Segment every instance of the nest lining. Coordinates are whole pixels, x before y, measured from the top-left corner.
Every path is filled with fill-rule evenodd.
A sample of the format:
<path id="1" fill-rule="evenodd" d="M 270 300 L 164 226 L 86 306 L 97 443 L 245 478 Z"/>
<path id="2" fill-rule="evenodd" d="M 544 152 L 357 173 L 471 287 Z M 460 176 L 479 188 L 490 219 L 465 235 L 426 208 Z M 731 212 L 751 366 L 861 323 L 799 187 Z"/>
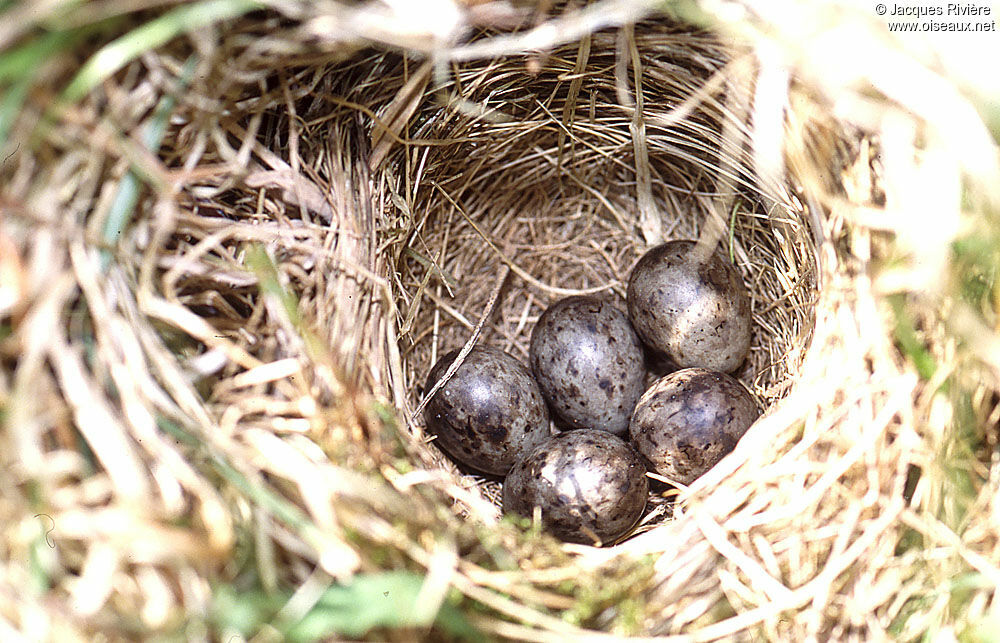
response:
<path id="1" fill-rule="evenodd" d="M 746 153 L 727 159 L 724 136 L 748 137 L 746 114 L 736 104 L 747 97 L 735 83 L 716 92 L 704 91 L 723 74 L 732 53 L 713 37 L 661 23 L 638 25 L 630 42 L 613 33 L 600 33 L 537 57 L 514 57 L 453 67 L 449 83 L 430 86 L 411 122 L 409 138 L 427 143 L 395 151 L 385 169 L 390 218 L 409 223 L 399 242 L 388 242 L 396 264 L 387 276 L 395 294 L 404 371 L 401 415 L 411 420 L 410 431 L 422 437 L 422 419 L 416 416 L 428 371 L 441 354 L 464 345 L 478 331 L 478 342 L 499 347 L 526 363 L 531 328 L 547 305 L 568 294 L 595 292 L 622 299 L 629 270 L 648 247 L 663 240 L 699 238 L 722 203 L 734 215 L 723 224 L 720 251 L 732 256 L 751 294 L 754 326 L 751 355 L 736 373 L 766 409 L 786 393 L 809 341 L 817 286 L 815 244 L 800 205 L 786 190 L 767 191 L 758 184 Z M 414 71 L 413 65 L 387 55 L 374 64 L 383 87 L 404 87 Z M 433 446 L 421 447 L 430 466 L 443 467 L 457 477 L 466 474 Z M 473 486 L 497 505 L 499 481 L 465 477 L 462 486 Z M 634 123 L 634 71 L 638 61 L 644 123 Z M 688 102 L 695 108 L 672 124 L 656 125 L 677 115 L 671 110 Z M 626 68 L 620 64 L 631 48 L 636 58 Z M 390 109 L 375 103 L 373 110 L 384 115 Z"/>

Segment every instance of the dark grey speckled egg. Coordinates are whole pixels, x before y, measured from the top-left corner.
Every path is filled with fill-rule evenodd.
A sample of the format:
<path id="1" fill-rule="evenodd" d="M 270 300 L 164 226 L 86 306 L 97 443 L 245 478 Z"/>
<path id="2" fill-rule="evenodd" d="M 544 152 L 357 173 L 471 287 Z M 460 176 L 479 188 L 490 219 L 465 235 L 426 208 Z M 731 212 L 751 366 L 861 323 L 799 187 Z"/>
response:
<path id="1" fill-rule="evenodd" d="M 529 353 L 531 369 L 550 407 L 569 428 L 588 428 L 605 430 L 618 435 L 626 434 L 632 412 L 643 391 L 645 372 L 641 342 L 624 312 L 605 299 L 592 296 L 571 296 L 554 303 L 543 313 L 532 332 Z"/>
<path id="2" fill-rule="evenodd" d="M 656 472 L 676 482 L 689 484 L 702 475 L 733 450 L 738 441 L 760 414 L 754 399 L 742 384 L 727 374 L 700 368 L 690 368 L 677 371 L 658 380 L 642 397 L 637 405 L 630 424 L 630 436 L 635 447 L 653 466 Z"/>
<path id="3" fill-rule="evenodd" d="M 505 512 L 531 517 L 536 506 L 540 508 L 542 527 L 564 541 L 587 544 L 612 542 L 632 528 L 641 516 L 648 497 L 648 483 L 645 464 L 633 448 L 621 439 L 605 431 L 582 429 L 558 434 L 540 445 L 516 463 L 504 481 L 503 490 L 503 508 Z"/>
<path id="4" fill-rule="evenodd" d="M 750 349 L 752 324 L 749 294 L 734 266 L 718 253 L 713 253 L 705 263 L 698 263 L 692 257 L 695 241 L 677 240 L 652 248 L 637 263 L 630 276 L 627 289 L 627 303 L 629 316 L 636 331 L 647 345 L 666 354 L 681 367 L 701 367 L 726 372 L 734 370 L 744 361 Z"/>
<path id="5" fill-rule="evenodd" d="M 529 371 L 515 358 L 496 348 L 485 346 L 474 347 L 449 381 L 440 389 L 425 407 L 424 416 L 429 432 L 436 436 L 435 443 L 456 461 L 486 473 L 505 475 L 516 460 L 549 437 L 548 412 L 540 391 Z M 445 373 L 460 351 L 454 350 L 443 356 L 431 370 L 425 390 L 429 391 Z"/>

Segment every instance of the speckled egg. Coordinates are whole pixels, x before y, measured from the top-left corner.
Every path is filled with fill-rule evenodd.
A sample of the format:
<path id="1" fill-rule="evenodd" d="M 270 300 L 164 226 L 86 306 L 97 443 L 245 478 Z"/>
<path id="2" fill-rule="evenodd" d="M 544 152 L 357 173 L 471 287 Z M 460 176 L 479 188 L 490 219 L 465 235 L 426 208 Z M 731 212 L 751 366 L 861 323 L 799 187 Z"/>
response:
<path id="1" fill-rule="evenodd" d="M 641 342 L 624 312 L 605 299 L 592 296 L 572 296 L 555 302 L 543 313 L 532 332 L 529 354 L 531 368 L 543 394 L 553 412 L 570 428 L 589 428 L 605 430 L 618 435 L 625 435 L 633 409 L 643 391 L 645 372 Z"/>
<path id="2" fill-rule="evenodd" d="M 425 406 L 424 416 L 429 432 L 436 437 L 435 443 L 456 461 L 485 473 L 505 475 L 517 459 L 545 440 L 550 435 L 547 409 L 540 391 L 528 370 L 515 358 L 495 347 L 479 346 L 471 351 L 454 374 Z M 443 356 L 430 372 L 425 390 L 429 391 L 445 373 L 460 351 L 456 350 Z"/>
<path id="3" fill-rule="evenodd" d="M 652 464 L 656 472 L 676 482 L 689 484 L 706 472 L 728 454 L 759 415 L 754 399 L 742 384 L 727 374 L 700 368 L 690 368 L 677 371 L 658 380 L 641 398 L 636 407 L 630 425 L 630 437 L 637 450 Z"/>
<path id="4" fill-rule="evenodd" d="M 629 316 L 635 329 L 644 342 L 652 348 L 665 353 L 681 367 L 701 367 L 726 372 L 736 369 L 748 355 L 751 339 L 751 315 L 749 295 L 733 265 L 719 254 L 714 252 L 703 264 L 695 261 L 692 252 L 697 244 L 693 241 L 680 240 L 666 243 L 649 250 L 637 263 L 630 276 L 627 289 L 627 303 Z"/>
<path id="5" fill-rule="evenodd" d="M 560 433 L 541 444 L 514 465 L 503 484 L 503 507 L 505 512 L 531 517 L 536 506 L 540 508 L 542 527 L 564 541 L 587 544 L 606 543 L 613 541 L 631 529 L 642 515 L 648 495 L 648 484 L 645 464 L 633 448 L 621 439 L 605 431 L 583 429 Z"/>

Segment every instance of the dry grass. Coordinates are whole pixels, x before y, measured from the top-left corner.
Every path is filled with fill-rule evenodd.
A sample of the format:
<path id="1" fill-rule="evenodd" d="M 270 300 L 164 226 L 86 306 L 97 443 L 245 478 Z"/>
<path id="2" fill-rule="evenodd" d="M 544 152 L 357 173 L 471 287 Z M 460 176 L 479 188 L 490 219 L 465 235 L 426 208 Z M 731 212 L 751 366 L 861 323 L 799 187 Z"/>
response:
<path id="1" fill-rule="evenodd" d="M 109 1 L 51 11 L 49 27 L 89 53 L 121 36 L 112 67 L 80 66 L 74 49 L 54 47 L 24 84 L 0 62 L 0 81 L 21 104 L 0 108 L 0 417 L 0 548 L 0 639 L 9 640 L 131 639 L 152 634 L 191 638 L 309 639 L 332 634 L 392 639 L 471 634 L 539 641 L 643 635 L 691 641 L 720 639 L 837 640 L 946 635 L 987 638 L 999 628 L 993 603 L 1000 576 L 1000 507 L 995 504 L 999 358 L 996 215 L 1000 177 L 995 143 L 976 110 L 988 115 L 989 83 L 968 92 L 949 75 L 954 41 L 900 42 L 866 9 L 822 4 L 766 15 L 761 7 L 677 4 L 705 32 L 661 16 L 633 25 L 652 3 L 604 0 L 574 12 L 560 3 L 392 3 L 292 2 L 254 4 L 158 2 L 136 15 Z M 422 439 L 418 408 L 428 367 L 441 353 L 476 339 L 524 356 L 531 325 L 547 304 L 570 291 L 622 293 L 622 281 L 645 247 L 662 239 L 697 237 L 730 253 L 754 295 L 755 344 L 741 376 L 768 410 L 730 457 L 671 501 L 657 499 L 634 537 L 604 549 L 562 544 L 499 518 L 495 482 L 464 475 Z M 21 49 L 42 19 L 15 6 L 0 17 L 0 33 Z M 123 55 L 150 19 L 177 34 Z M 72 30 L 117 15 L 89 40 Z"/>

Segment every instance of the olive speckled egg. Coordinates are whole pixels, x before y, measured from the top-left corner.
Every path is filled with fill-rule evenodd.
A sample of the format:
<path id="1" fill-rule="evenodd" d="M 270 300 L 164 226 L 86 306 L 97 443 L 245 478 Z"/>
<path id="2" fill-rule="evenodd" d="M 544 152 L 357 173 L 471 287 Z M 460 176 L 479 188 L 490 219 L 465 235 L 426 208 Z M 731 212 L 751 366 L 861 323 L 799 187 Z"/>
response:
<path id="1" fill-rule="evenodd" d="M 681 367 L 700 367 L 729 372 L 737 368 L 747 356 L 751 341 L 751 315 L 749 295 L 733 265 L 715 252 L 703 263 L 696 262 L 692 252 L 697 244 L 693 241 L 678 240 L 652 248 L 637 263 L 630 276 L 627 289 L 627 301 L 629 316 L 635 329 L 644 342 L 654 349 L 664 352 Z"/>
<path id="2" fill-rule="evenodd" d="M 548 531 L 564 541 L 587 544 L 612 542 L 633 527 L 642 515 L 648 497 L 648 484 L 645 464 L 633 448 L 619 438 L 605 431 L 582 429 L 558 434 L 540 445 L 516 463 L 504 481 L 503 490 L 503 507 L 505 512 L 531 517 L 536 506 L 540 508 L 542 525 Z"/>
<path id="3" fill-rule="evenodd" d="M 633 409 L 643 391 L 645 374 L 642 346 L 626 315 L 609 301 L 594 296 L 573 296 L 557 301 L 543 313 L 532 332 L 529 355 L 531 369 L 551 409 L 571 428 L 588 428 L 605 430 L 618 435 L 625 435 Z"/>
<path id="4" fill-rule="evenodd" d="M 505 475 L 516 460 L 549 437 L 548 412 L 540 391 L 528 370 L 512 356 L 494 347 L 480 346 L 472 349 L 456 372 L 425 406 L 424 416 L 429 432 L 436 436 L 435 443 L 456 461 L 486 473 Z M 443 356 L 432 369 L 428 377 L 426 388 L 428 392 L 445 373 L 460 351 L 456 350 Z"/>
<path id="5" fill-rule="evenodd" d="M 630 436 L 635 447 L 653 466 L 657 473 L 683 484 L 689 484 L 706 472 L 731 451 L 759 414 L 755 401 L 743 385 L 727 374 L 700 368 L 690 368 L 677 371 L 660 379 L 642 396 L 635 409 L 630 426 Z"/>

